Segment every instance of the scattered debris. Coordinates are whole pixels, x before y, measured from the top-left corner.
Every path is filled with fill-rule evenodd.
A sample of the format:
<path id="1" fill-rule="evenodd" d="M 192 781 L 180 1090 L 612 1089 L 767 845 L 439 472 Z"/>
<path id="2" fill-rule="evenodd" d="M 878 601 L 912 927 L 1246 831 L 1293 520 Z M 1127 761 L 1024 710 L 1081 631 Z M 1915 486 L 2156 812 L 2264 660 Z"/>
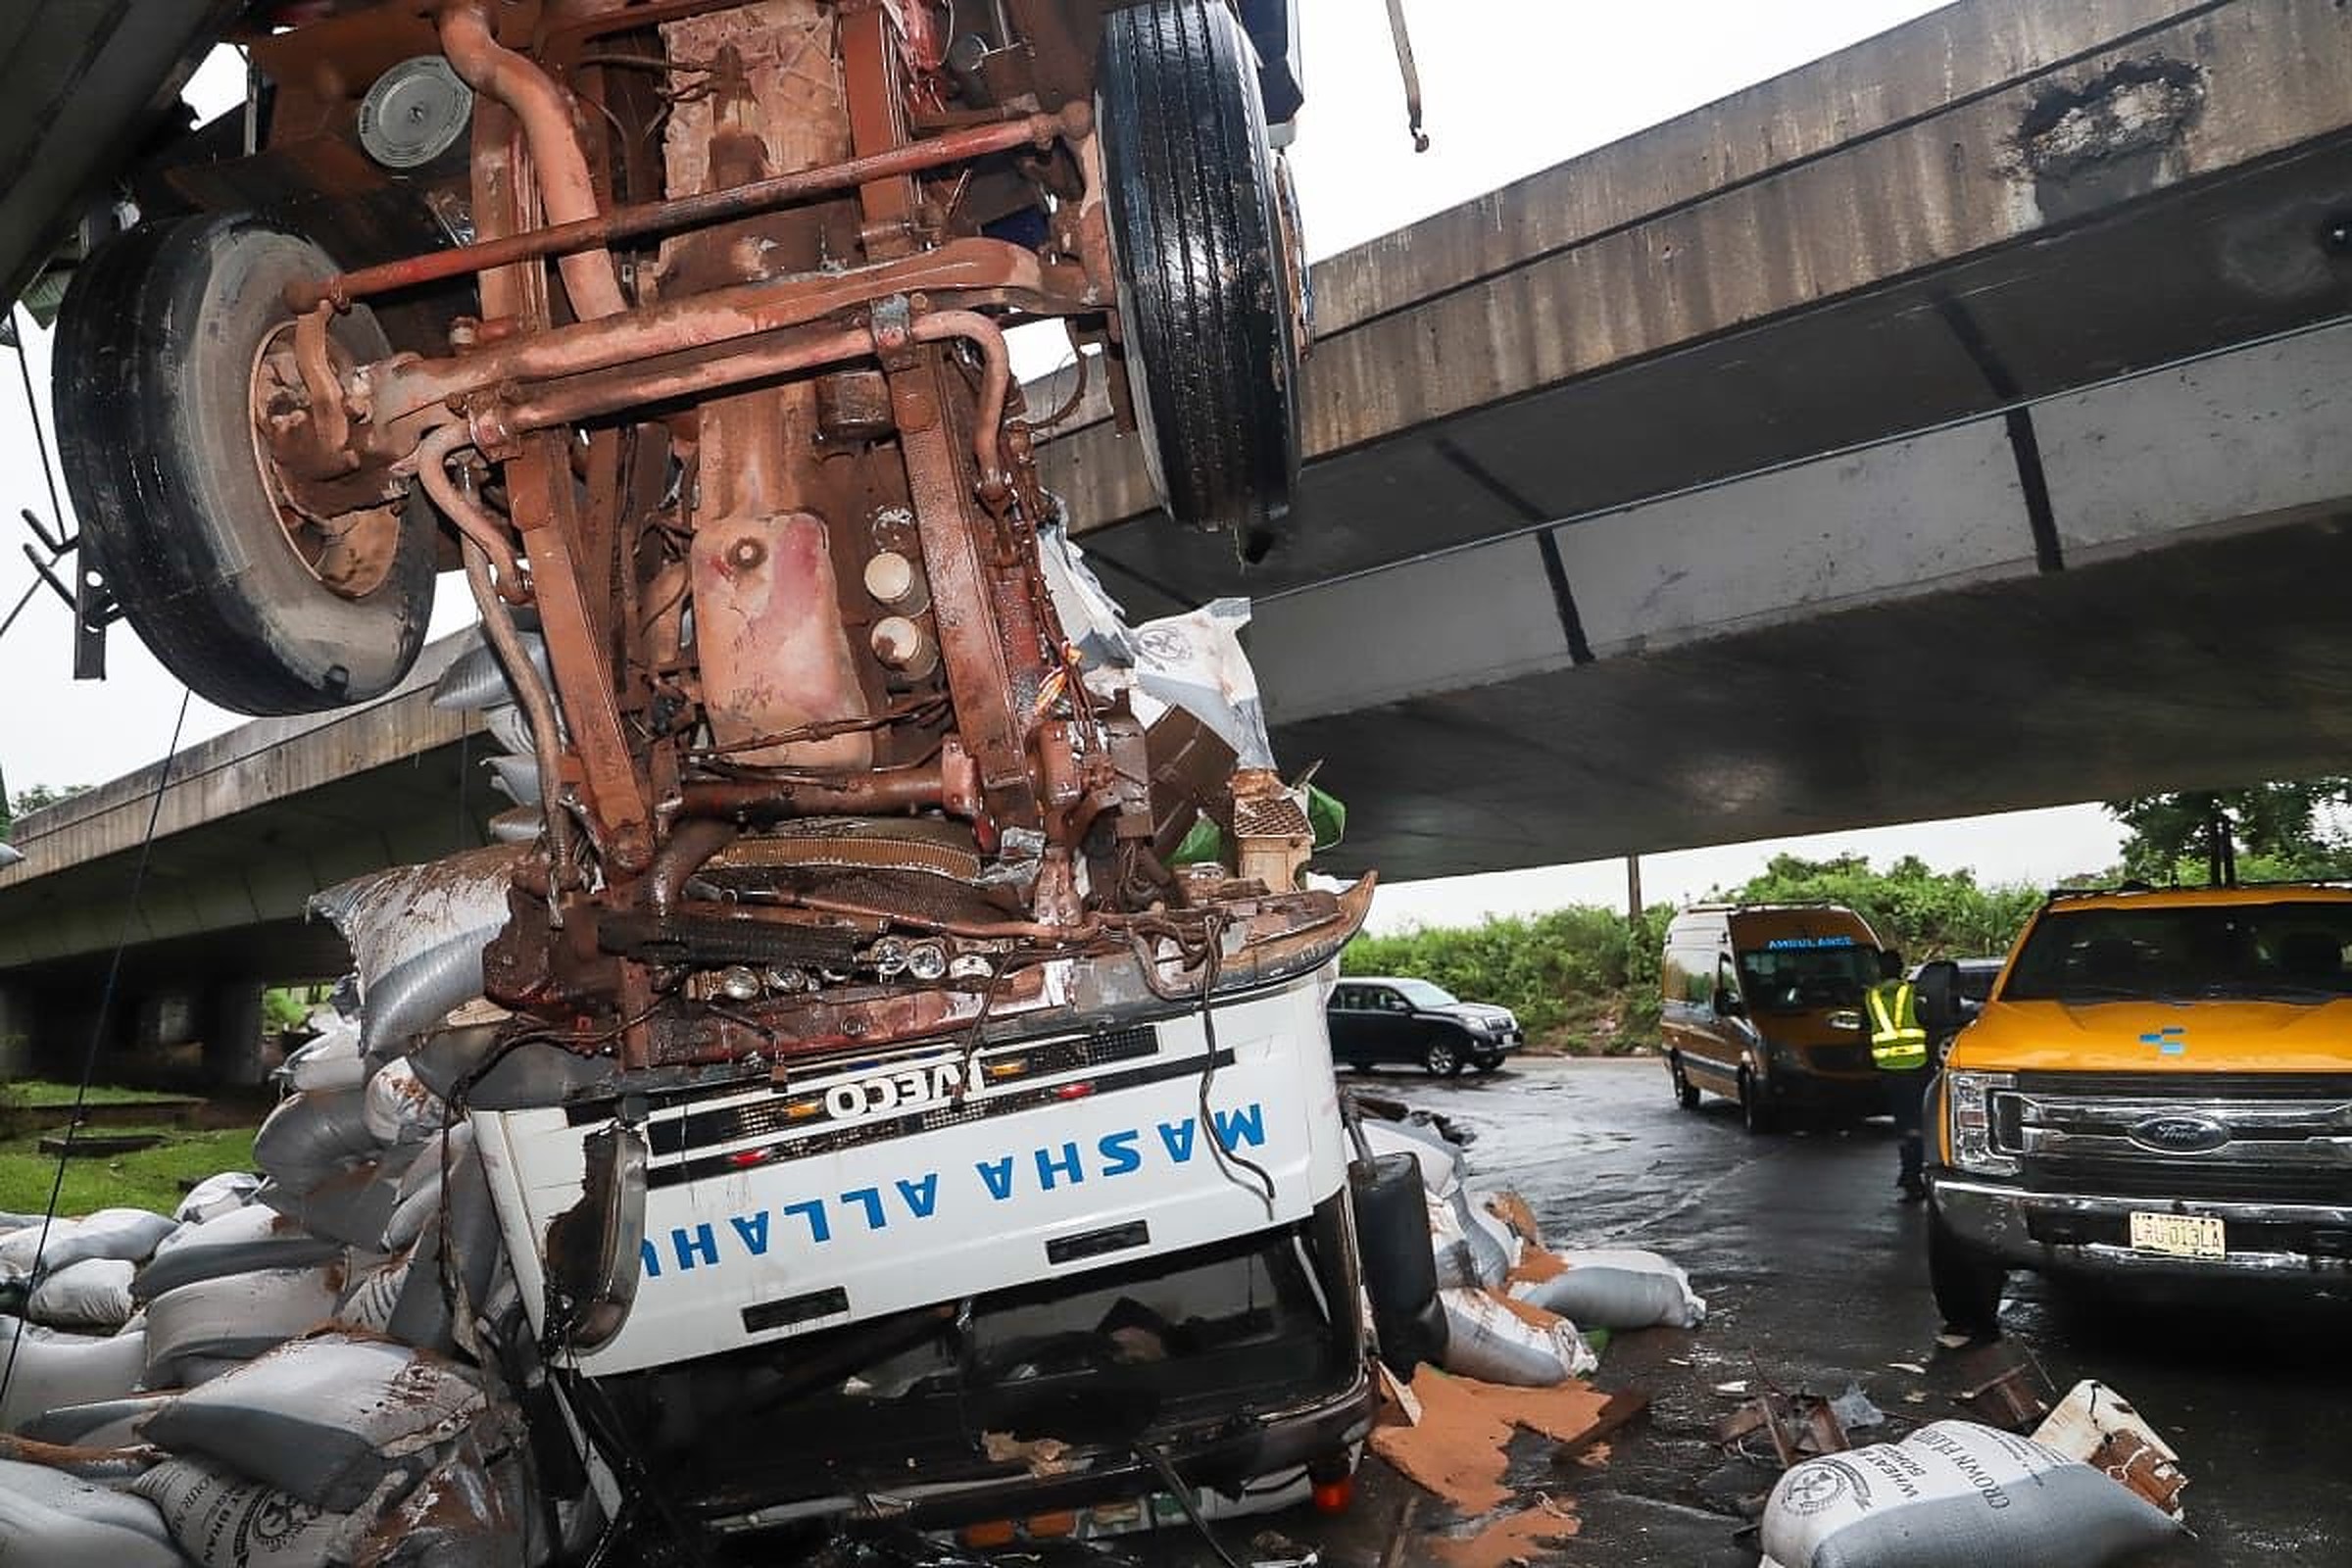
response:
<path id="1" fill-rule="evenodd" d="M 1830 1401 L 1829 1407 L 1841 1429 L 1848 1434 L 1870 1430 L 1886 1424 L 1886 1417 L 1869 1398 L 1857 1384 L 1849 1384 L 1848 1391 Z"/>
<path id="2" fill-rule="evenodd" d="M 1254 1535 L 1250 1542 L 1250 1568 L 1319 1568 L 1321 1554 L 1317 1548 L 1296 1541 L 1275 1531 L 1267 1530 Z"/>
<path id="3" fill-rule="evenodd" d="M 1836 1453 L 1850 1447 L 1850 1432 L 1883 1425 L 1887 1418 L 1855 1385 L 1834 1399 L 1802 1392 L 1790 1394 L 1766 1380 L 1766 1390 L 1718 1420 L 1713 1431 L 1718 1444 L 1745 1458 L 1758 1459 L 1746 1441 L 1760 1432 L 1771 1443 L 1774 1461 L 1784 1471 L 1804 1456 Z"/>
<path id="4" fill-rule="evenodd" d="M 2182 1516 L 2180 1495 L 2188 1483 L 2177 1453 L 2130 1402 L 2101 1383 L 2087 1379 L 2078 1383 L 2034 1432 L 2034 1440 L 2069 1457 L 2084 1461 L 2177 1519 Z"/>
<path id="5" fill-rule="evenodd" d="M 1042 1479 L 1068 1473 L 1072 1466 L 1069 1458 L 1070 1445 L 1050 1437 L 1023 1441 L 1004 1432 L 985 1432 L 981 1435 L 983 1451 L 991 1463 L 1021 1463 L 1032 1475 Z"/>
<path id="6" fill-rule="evenodd" d="M 1553 1457 L 1555 1464 L 1573 1463 L 1595 1467 L 1606 1460 L 1610 1446 L 1605 1440 L 1646 1411 L 1650 1404 L 1650 1396 L 1644 1391 L 1627 1390 L 1611 1394 L 1598 1414 L 1580 1437 L 1561 1439 Z"/>
<path id="7" fill-rule="evenodd" d="M 2012 1431 L 2024 1432 L 2049 1413 L 2055 1400 L 2054 1389 L 2035 1358 L 2013 1342 L 1998 1342 L 1972 1349 L 1962 1357 L 1957 1370 L 1962 1381 L 1958 1398 L 1966 1409 L 1983 1421 Z"/>
<path id="8" fill-rule="evenodd" d="M 1904 1372 L 1917 1376 L 1926 1376 L 1928 1370 L 1925 1365 L 1913 1362 L 1898 1361 L 1887 1363 L 1890 1369 Z"/>

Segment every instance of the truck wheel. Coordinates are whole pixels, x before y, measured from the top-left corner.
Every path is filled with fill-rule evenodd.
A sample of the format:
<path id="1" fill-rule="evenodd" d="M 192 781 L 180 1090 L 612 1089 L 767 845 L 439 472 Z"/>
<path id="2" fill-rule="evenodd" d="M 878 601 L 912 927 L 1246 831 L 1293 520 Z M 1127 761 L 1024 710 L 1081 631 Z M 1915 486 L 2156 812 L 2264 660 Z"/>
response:
<path id="1" fill-rule="evenodd" d="M 1153 0 L 1104 17 L 1096 95 L 1120 310 L 1121 351 L 1152 483 L 1170 514 L 1182 524 L 1233 534 L 1247 560 L 1262 557 L 1290 509 L 1298 464 L 1297 303 L 1284 268 L 1285 238 L 1252 51 L 1230 7 L 1219 0 Z"/>
<path id="2" fill-rule="evenodd" d="M 2008 1272 L 2004 1266 L 1952 1236 L 1942 1223 L 1932 1220 L 1929 1229 L 1929 1258 L 1931 1285 L 1939 1311 L 1948 1327 L 1986 1341 L 1999 1338 L 1998 1310 Z"/>
<path id="3" fill-rule="evenodd" d="M 207 215 L 141 226 L 103 247 L 77 271 L 61 310 L 55 378 L 61 456 L 74 507 L 112 592 L 139 635 L 173 675 L 210 702 L 250 714 L 320 711 L 382 695 L 409 672 L 425 634 L 433 591 L 434 521 L 420 495 L 318 521 L 292 507 L 261 448 L 253 414 L 269 352 L 292 326 L 279 293 L 288 281 L 334 272 L 336 265 L 311 241 L 242 215 Z M 370 314 L 360 308 L 337 318 L 329 331 L 336 353 L 354 365 L 387 357 L 390 346 Z"/>
<path id="4" fill-rule="evenodd" d="M 1738 1101 L 1744 1129 L 1752 1135 L 1765 1135 L 1774 1131 L 1776 1119 L 1773 1109 L 1766 1101 L 1764 1091 L 1747 1069 L 1741 1068 L 1738 1078 Z"/>
<path id="5" fill-rule="evenodd" d="M 1423 1055 L 1423 1064 L 1429 1075 L 1450 1077 L 1460 1074 L 1463 1067 L 1463 1058 L 1454 1042 L 1442 1040 L 1428 1045 Z"/>
<path id="6" fill-rule="evenodd" d="M 1701 1092 L 1690 1078 L 1678 1052 L 1668 1057 L 1673 1093 L 1677 1103 L 1685 1110 L 1696 1110 L 1701 1102 Z"/>

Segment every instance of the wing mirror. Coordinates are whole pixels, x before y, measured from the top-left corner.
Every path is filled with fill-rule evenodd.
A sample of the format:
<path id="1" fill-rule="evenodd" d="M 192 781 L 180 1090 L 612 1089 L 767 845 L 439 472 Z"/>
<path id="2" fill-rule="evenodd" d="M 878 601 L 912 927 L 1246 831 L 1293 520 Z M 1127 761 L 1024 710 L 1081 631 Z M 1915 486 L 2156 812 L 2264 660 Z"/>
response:
<path id="1" fill-rule="evenodd" d="M 1955 1032 L 1965 1020 L 1961 1000 L 1959 967 L 1956 962 L 1947 959 L 1929 962 L 1921 966 L 1914 981 L 1914 1004 L 1921 1024 L 1932 1036 Z"/>
<path id="2" fill-rule="evenodd" d="M 1740 1017 L 1745 1015 L 1746 1010 L 1742 1000 L 1730 987 L 1718 987 L 1713 996 L 1713 1009 L 1718 1015 L 1726 1017 Z"/>

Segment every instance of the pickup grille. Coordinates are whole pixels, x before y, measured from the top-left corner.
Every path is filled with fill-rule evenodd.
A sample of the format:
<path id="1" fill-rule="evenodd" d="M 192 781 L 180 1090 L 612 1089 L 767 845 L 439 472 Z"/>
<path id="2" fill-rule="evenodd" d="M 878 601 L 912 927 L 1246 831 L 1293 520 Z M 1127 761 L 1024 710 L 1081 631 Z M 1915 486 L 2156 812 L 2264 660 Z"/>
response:
<path id="1" fill-rule="evenodd" d="M 2135 1198 L 2352 1204 L 2352 1074 L 2020 1074 L 2017 1089 L 1996 1094 L 1992 1107 L 1996 1145 L 2019 1158 L 2021 1179 L 2031 1191 Z M 2154 1148 L 2135 1135 L 2169 1119 L 2205 1123 L 2220 1142 L 2208 1150 L 2177 1152 Z"/>

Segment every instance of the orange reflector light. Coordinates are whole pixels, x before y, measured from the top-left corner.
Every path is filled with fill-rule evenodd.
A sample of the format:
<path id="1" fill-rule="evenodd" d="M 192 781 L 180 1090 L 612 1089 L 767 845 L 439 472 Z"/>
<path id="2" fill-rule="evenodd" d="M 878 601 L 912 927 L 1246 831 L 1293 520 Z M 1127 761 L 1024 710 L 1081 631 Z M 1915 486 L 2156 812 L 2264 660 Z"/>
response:
<path id="1" fill-rule="evenodd" d="M 1312 1487 L 1311 1497 L 1312 1506 L 1320 1513 L 1337 1513 L 1347 1510 L 1352 1499 L 1353 1477 L 1348 1474 L 1336 1480 L 1316 1482 Z"/>
<path id="2" fill-rule="evenodd" d="M 1062 1511 L 1032 1516 L 1027 1522 L 1027 1533 L 1033 1539 L 1054 1538 L 1074 1535 L 1078 1526 L 1078 1515 L 1072 1511 Z"/>
<path id="3" fill-rule="evenodd" d="M 964 1545 L 975 1548 L 990 1548 L 1010 1544 L 1016 1540 L 1016 1528 L 1011 1520 L 1001 1520 L 970 1525 L 963 1528 L 959 1534 Z"/>
<path id="4" fill-rule="evenodd" d="M 999 1081 L 1017 1076 L 1026 1071 L 1028 1065 L 1024 1057 L 989 1061 L 983 1064 L 983 1073 L 989 1079 Z"/>

